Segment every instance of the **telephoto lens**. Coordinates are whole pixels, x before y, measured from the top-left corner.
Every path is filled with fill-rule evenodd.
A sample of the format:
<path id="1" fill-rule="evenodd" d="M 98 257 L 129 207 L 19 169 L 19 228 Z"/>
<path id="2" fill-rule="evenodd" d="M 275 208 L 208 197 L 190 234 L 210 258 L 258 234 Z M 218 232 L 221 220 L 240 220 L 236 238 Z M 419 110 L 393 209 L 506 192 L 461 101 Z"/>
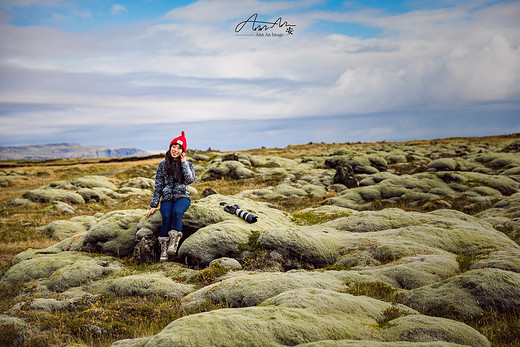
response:
<path id="1" fill-rule="evenodd" d="M 245 211 L 239 208 L 240 207 L 236 204 L 234 205 L 230 205 L 225 202 L 221 202 L 220 205 L 225 207 L 224 208 L 224 212 L 225 211 L 231 214 L 234 214 L 243 219 L 249 223 L 253 223 L 257 222 L 258 217 L 255 215 L 251 213 Z"/>

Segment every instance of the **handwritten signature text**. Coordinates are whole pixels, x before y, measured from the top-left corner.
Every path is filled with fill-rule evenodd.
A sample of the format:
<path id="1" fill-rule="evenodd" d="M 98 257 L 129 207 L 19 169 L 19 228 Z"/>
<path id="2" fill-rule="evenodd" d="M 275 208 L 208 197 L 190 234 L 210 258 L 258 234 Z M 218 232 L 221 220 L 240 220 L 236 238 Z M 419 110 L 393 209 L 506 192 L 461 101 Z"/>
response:
<path id="1" fill-rule="evenodd" d="M 263 31 L 266 32 L 272 29 L 286 29 L 285 31 L 286 35 L 293 35 L 295 24 L 290 24 L 286 21 L 282 21 L 282 19 L 280 16 L 275 22 L 261 21 L 257 20 L 259 14 L 255 13 L 255 14 L 251 15 L 248 19 L 237 24 L 235 28 L 235 32 L 238 33 L 242 31 L 246 25 L 251 24 L 251 30 L 255 32 L 259 32 Z"/>

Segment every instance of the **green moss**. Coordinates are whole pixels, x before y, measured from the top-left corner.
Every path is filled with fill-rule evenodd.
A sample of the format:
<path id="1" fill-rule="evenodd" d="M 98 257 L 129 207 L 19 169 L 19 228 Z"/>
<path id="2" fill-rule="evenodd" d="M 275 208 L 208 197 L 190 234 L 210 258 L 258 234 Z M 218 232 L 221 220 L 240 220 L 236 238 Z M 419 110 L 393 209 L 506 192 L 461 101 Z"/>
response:
<path id="1" fill-rule="evenodd" d="M 346 293 L 358 296 L 362 295 L 367 296 L 384 301 L 389 302 L 395 302 L 397 297 L 397 289 L 394 288 L 382 282 L 361 282 L 349 286 L 349 288 L 345 291 Z"/>
<path id="2" fill-rule="evenodd" d="M 333 220 L 344 217 L 348 217 L 352 214 L 349 212 L 334 212 L 336 213 L 314 211 L 300 211 L 293 214 L 292 219 L 296 224 L 303 225 L 312 225 L 324 223 Z"/>

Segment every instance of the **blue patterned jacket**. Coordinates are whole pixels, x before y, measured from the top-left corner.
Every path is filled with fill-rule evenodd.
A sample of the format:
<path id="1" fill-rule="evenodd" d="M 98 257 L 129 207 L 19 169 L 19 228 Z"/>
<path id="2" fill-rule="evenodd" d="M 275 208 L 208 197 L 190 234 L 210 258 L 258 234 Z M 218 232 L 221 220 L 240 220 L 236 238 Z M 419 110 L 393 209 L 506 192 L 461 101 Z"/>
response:
<path id="1" fill-rule="evenodd" d="M 162 201 L 171 201 L 173 202 L 182 197 L 190 198 L 190 194 L 187 186 L 195 181 L 195 171 L 192 163 L 188 161 L 181 163 L 182 174 L 182 178 L 181 182 L 174 182 L 172 177 L 166 173 L 165 161 L 162 161 L 159 165 L 157 169 L 155 181 L 155 188 L 150 206 L 156 208 L 158 206 L 162 196 Z"/>

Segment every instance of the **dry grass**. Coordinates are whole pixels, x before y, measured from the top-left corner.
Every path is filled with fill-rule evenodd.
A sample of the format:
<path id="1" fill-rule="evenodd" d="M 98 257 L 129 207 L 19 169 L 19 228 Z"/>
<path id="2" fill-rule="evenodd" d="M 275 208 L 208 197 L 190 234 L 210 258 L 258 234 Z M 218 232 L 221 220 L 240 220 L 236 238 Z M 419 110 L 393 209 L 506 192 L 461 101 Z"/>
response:
<path id="1" fill-rule="evenodd" d="M 269 185 L 265 182 L 261 182 L 253 178 L 248 179 L 238 180 L 223 179 L 200 182 L 201 181 L 196 181 L 192 186 L 197 189 L 198 192 L 201 193 L 206 189 L 211 189 L 223 195 L 234 195 L 239 193 L 245 190 L 252 189 L 259 189 L 267 187 Z"/>
<path id="2" fill-rule="evenodd" d="M 217 305 L 207 302 L 196 310 L 185 310 L 181 308 L 180 301 L 174 300 L 159 296 L 153 297 L 129 297 L 101 296 L 95 299 L 86 297 L 75 304 L 75 310 L 48 312 L 38 310 L 24 309 L 19 317 L 28 323 L 40 327 L 41 333 L 30 337 L 31 339 L 20 345 L 18 331 L 14 329 L 3 329 L 0 333 L 0 340 L 4 346 L 24 345 L 29 346 L 64 346 L 75 344 L 93 346 L 109 346 L 115 341 L 127 338 L 149 337 L 159 333 L 166 325 L 179 318 L 189 315 L 228 307 L 224 305 Z"/>

